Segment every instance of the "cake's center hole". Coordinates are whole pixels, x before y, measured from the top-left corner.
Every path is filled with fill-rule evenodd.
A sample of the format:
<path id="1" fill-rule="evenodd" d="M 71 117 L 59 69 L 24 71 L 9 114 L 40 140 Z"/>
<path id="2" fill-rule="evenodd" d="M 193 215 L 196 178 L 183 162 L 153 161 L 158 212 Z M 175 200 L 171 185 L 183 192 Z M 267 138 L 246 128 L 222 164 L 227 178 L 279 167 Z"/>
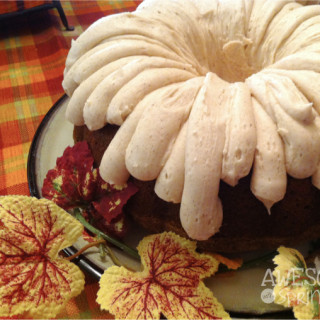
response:
<path id="1" fill-rule="evenodd" d="M 258 70 L 252 66 L 250 60 L 247 55 L 247 50 L 248 43 L 247 41 L 233 40 L 223 45 L 221 49 L 217 54 L 211 71 L 216 73 L 219 77 L 226 81 L 231 82 L 242 82 L 251 75 L 257 72 Z"/>

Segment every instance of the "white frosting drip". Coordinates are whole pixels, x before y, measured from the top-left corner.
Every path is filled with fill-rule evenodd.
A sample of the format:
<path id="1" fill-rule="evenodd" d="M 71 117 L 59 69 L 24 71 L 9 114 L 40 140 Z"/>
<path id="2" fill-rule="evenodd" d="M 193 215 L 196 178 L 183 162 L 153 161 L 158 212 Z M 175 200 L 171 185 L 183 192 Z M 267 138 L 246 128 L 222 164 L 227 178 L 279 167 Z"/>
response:
<path id="1" fill-rule="evenodd" d="M 186 135 L 187 133 L 187 123 L 184 123 L 180 130 L 169 157 L 156 180 L 155 189 L 156 194 L 162 199 L 169 202 L 177 203 L 181 203 L 182 194 L 184 186 L 185 158 Z"/>
<path id="2" fill-rule="evenodd" d="M 225 138 L 226 116 L 226 110 L 225 105 L 227 94 L 226 90 L 228 85 L 213 73 L 208 73 L 201 89 L 195 101 L 188 121 L 187 136 L 187 141 L 185 155 L 185 177 L 180 212 L 181 224 L 190 237 L 200 240 L 207 239 L 218 231 L 222 222 L 222 207 L 221 202 L 218 196 L 221 173 L 222 160 Z"/>
<path id="3" fill-rule="evenodd" d="M 247 81 L 253 95 L 262 105 L 268 114 L 273 120 L 277 127 L 278 134 L 280 135 L 284 143 L 285 161 L 287 173 L 296 178 L 305 178 L 310 176 L 315 172 L 320 156 L 320 132 L 317 124 L 319 116 L 312 108 L 305 97 L 288 77 L 259 73 L 248 78 Z"/>
<path id="4" fill-rule="evenodd" d="M 221 178 L 227 183 L 233 186 L 237 184 L 239 179 L 249 174 L 252 165 L 256 144 L 256 132 L 250 92 L 247 86 L 243 83 L 239 83 L 230 84 L 227 89 L 228 93 L 227 99 L 225 106 L 228 116 L 226 120 L 226 139 L 223 152 L 222 173 Z"/>
<path id="5" fill-rule="evenodd" d="M 103 156 L 100 169 L 103 179 L 114 184 L 125 184 L 130 174 L 142 180 L 156 180 L 155 191 L 160 198 L 177 203 L 181 202 L 181 222 L 190 237 L 200 240 L 206 239 L 218 231 L 222 221 L 222 206 L 218 196 L 220 179 L 233 186 L 252 169 L 251 191 L 269 209 L 285 195 L 287 174 L 297 178 L 312 177 L 312 183 L 320 189 L 320 6 L 304 6 L 293 0 L 244 0 L 240 1 L 198 0 L 145 0 L 134 13 L 122 13 L 100 19 L 87 29 L 72 45 L 67 58 L 63 84 L 64 89 L 71 97 L 67 110 L 67 118 L 76 125 L 86 124 L 89 129 L 96 130 L 108 123 L 119 124 L 120 128 Z"/>
<path id="6" fill-rule="evenodd" d="M 252 103 L 254 114 L 257 137 L 257 141 L 251 183 L 251 190 L 258 199 L 263 202 L 269 212 L 273 204 L 283 199 L 286 191 L 287 179 L 285 164 L 285 158 L 282 140 L 277 132 L 277 128 L 275 124 L 257 100 L 253 98 Z"/>
<path id="7" fill-rule="evenodd" d="M 113 62 L 108 64 L 94 73 L 77 87 L 71 96 L 69 101 L 67 110 L 66 115 L 67 119 L 75 124 L 75 125 L 85 125 L 83 113 L 84 106 L 89 97 L 96 88 L 103 80 L 111 75 L 115 71 L 120 69 L 129 63 L 133 60 L 137 60 L 142 56 L 131 56 L 129 57 L 125 57 L 121 59 L 113 61 Z"/>
<path id="8" fill-rule="evenodd" d="M 161 97 L 156 103 L 150 105 L 145 109 L 136 129 L 126 150 L 126 166 L 131 175 L 140 180 L 150 181 L 157 178 L 161 170 L 171 153 L 172 147 L 181 127 L 188 117 L 196 96 L 203 81 L 203 77 L 197 77 L 186 82 L 180 83 L 165 87 Z"/>
<path id="9" fill-rule="evenodd" d="M 149 92 L 168 84 L 181 81 L 186 80 L 195 76 L 190 72 L 173 67 L 178 64 L 170 61 L 164 61 L 158 58 L 148 58 L 153 61 L 146 61 L 146 59 L 138 59 L 130 62 L 121 68 L 118 69 L 101 81 L 93 91 L 86 101 L 84 107 L 83 112 L 85 123 L 90 130 L 96 130 L 102 128 L 107 122 L 115 124 L 121 125 L 126 116 L 131 113 L 136 104 Z M 131 103 L 129 104 L 122 91 L 131 96 Z M 159 73 L 157 80 L 153 77 L 154 73 Z M 165 67 L 167 68 L 155 69 L 158 67 Z M 150 69 L 150 66 L 155 68 Z"/>

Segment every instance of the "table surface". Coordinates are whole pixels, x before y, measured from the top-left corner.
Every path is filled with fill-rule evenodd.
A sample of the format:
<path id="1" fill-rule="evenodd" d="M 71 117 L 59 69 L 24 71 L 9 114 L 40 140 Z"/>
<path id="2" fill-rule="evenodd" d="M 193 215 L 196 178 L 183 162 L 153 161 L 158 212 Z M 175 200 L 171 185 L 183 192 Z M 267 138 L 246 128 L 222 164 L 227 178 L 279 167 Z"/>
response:
<path id="1" fill-rule="evenodd" d="M 5 20 L 0 26 L 0 195 L 18 194 L 23 195 L 30 195 L 27 180 L 27 162 L 30 145 L 36 130 L 41 121 L 50 108 L 64 93 L 61 85 L 65 61 L 71 42 L 75 38 L 92 23 L 103 16 L 124 11 L 133 11 L 141 1 L 114 0 L 110 1 L 72 1 L 60 1 L 70 24 L 75 27 L 74 31 L 66 31 L 62 24 L 57 10 L 49 10 Z M 108 312 L 101 311 L 99 305 L 95 302 L 98 284 L 90 275 L 86 275 L 86 286 L 81 295 L 69 301 L 63 313 L 58 315 L 58 318 L 77 319 L 102 319 L 113 318 Z"/>

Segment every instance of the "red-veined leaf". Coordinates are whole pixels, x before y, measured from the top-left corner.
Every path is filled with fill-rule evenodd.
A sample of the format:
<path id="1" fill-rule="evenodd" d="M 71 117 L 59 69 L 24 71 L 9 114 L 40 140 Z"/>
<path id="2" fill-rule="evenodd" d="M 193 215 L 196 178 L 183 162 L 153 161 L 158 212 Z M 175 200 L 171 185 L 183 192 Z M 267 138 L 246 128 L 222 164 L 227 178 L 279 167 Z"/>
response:
<path id="1" fill-rule="evenodd" d="M 45 199 L 39 199 L 23 196 L 5 196 L 0 198 L 0 219 L 1 223 L 0 234 L 0 316 L 6 317 L 18 315 L 43 318 L 54 317 L 62 310 L 68 300 L 82 292 L 84 285 L 84 275 L 76 265 L 58 256 L 60 251 L 74 243 L 83 232 L 83 226 L 75 219 L 52 202 Z"/>
<path id="2" fill-rule="evenodd" d="M 170 232 L 149 236 L 143 239 L 137 247 L 142 261 L 143 271 L 134 273 L 123 267 L 113 266 L 105 271 L 100 281 L 100 287 L 97 300 L 101 307 L 113 313 L 117 318 L 126 319 L 159 319 L 161 313 L 168 319 L 205 319 L 230 318 L 222 306 L 214 297 L 212 293 L 201 280 L 213 274 L 218 268 L 218 261 L 208 255 L 195 253 L 196 243 L 180 237 Z"/>
<path id="3" fill-rule="evenodd" d="M 97 240 L 97 238 L 93 236 L 92 236 L 85 230 L 84 229 L 82 236 L 84 240 L 90 243 L 96 242 Z"/>

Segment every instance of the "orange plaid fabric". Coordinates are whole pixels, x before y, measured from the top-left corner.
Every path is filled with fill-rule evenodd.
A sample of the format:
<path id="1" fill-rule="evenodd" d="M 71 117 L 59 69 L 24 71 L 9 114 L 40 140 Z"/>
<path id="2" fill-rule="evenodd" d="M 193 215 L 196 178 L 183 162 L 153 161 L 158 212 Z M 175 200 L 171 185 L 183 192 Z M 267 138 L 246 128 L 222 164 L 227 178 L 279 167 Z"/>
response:
<path id="1" fill-rule="evenodd" d="M 52 2 L 49 0 L 45 1 L 37 0 L 27 0 L 29 1 L 24 1 L 24 8 L 26 9 L 41 5 L 47 2 Z"/>
<path id="2" fill-rule="evenodd" d="M 17 17 L 3 21 L 0 28 L 0 195 L 11 194 L 28 194 L 28 188 L 26 170 L 28 153 L 31 142 L 35 132 L 44 115 L 63 93 L 61 84 L 65 61 L 71 43 L 71 39 L 75 38 L 94 21 L 103 16 L 117 12 L 134 10 L 141 1 L 75 1 L 61 1 L 70 25 L 75 27 L 75 31 L 65 31 L 57 11 L 53 9 Z"/>
<path id="3" fill-rule="evenodd" d="M 106 15 L 124 11 L 133 11 L 141 1 L 83 1 L 72 1 L 60 1 L 70 24 L 75 27 L 74 31 L 65 31 L 60 19 L 58 12 L 54 9 L 21 16 L 3 21 L 0 26 L 0 195 L 17 194 L 29 195 L 27 179 L 27 160 L 30 145 L 36 130 L 44 116 L 54 103 L 64 94 L 61 84 L 65 61 L 72 39 L 77 37 L 81 32 L 97 19 Z M 87 275 L 87 284 L 84 292 L 78 297 L 69 302 L 63 314 L 59 315 L 59 318 L 86 319 L 110 318 L 109 314 L 101 311 L 95 300 L 98 287 L 98 283 Z M 0 0 L 0 8 L 3 8 L 4 2 Z"/>
<path id="4" fill-rule="evenodd" d="M 18 3 L 15 1 L 0 1 L 0 14 L 12 12 L 18 11 L 19 10 Z"/>
<path id="5" fill-rule="evenodd" d="M 38 0 L 1 0 L 0 3 L 0 14 L 12 13 L 18 11 L 25 9 L 29 9 L 35 7 L 40 6 L 46 3 L 50 3 L 53 1 L 51 0 L 42 0 L 44 1 Z"/>

